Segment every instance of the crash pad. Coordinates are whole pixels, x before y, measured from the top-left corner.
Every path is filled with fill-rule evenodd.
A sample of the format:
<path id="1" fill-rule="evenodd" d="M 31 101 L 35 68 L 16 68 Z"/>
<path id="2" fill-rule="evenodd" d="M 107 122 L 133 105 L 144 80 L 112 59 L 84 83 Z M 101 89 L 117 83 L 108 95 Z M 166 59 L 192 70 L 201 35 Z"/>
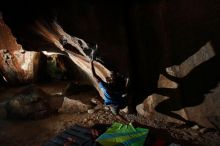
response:
<path id="1" fill-rule="evenodd" d="M 95 140 L 99 134 L 99 131 L 95 129 L 91 128 L 88 128 L 77 125 L 75 125 L 67 129 L 61 133 L 59 134 L 55 137 L 49 140 L 44 144 L 41 146 L 94 146 L 95 144 Z"/>
<path id="2" fill-rule="evenodd" d="M 115 122 L 117 123 L 113 123 L 111 127 L 106 130 L 103 134 L 96 139 L 96 143 L 97 142 L 102 145 L 107 146 L 124 146 L 140 146 L 144 145 L 145 140 L 148 134 L 149 130 L 145 128 L 138 128 L 140 127 L 135 128 L 132 124 L 123 124 L 119 123 Z"/>

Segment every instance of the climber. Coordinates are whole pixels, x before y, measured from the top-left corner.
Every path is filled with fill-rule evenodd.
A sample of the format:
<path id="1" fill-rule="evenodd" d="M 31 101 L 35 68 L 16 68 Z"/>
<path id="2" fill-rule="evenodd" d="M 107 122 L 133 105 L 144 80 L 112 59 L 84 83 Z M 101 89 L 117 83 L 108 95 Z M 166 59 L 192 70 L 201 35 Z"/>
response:
<path id="1" fill-rule="evenodd" d="M 98 45 L 96 44 L 90 43 L 91 48 L 90 46 L 89 51 L 87 51 L 87 53 L 90 59 L 97 61 L 104 65 L 105 65 L 105 62 L 104 62 L 102 57 L 100 55 L 98 51 Z M 84 52 L 86 52 L 85 50 Z"/>
<path id="2" fill-rule="evenodd" d="M 96 44 L 90 43 L 90 46 L 88 50 L 86 52 L 84 49 L 84 51 L 87 55 L 88 57 L 89 55 L 89 58 L 98 62 L 105 66 L 107 68 L 111 70 L 116 70 L 117 68 L 117 67 L 113 65 L 111 60 L 107 60 L 106 58 L 102 57 L 98 49 L 98 45 Z"/>
<path id="3" fill-rule="evenodd" d="M 113 72 L 112 71 L 111 76 L 106 78 L 106 82 L 103 81 L 95 72 L 95 70 L 93 62 L 94 61 L 92 57 L 91 64 L 92 72 L 93 76 L 98 83 L 98 85 L 102 93 L 105 105 L 109 106 L 110 109 L 113 114 L 117 115 L 120 109 L 124 108 L 126 105 L 125 98 L 127 94 L 126 93 L 126 80 L 121 76 L 117 73 L 117 74 Z"/>

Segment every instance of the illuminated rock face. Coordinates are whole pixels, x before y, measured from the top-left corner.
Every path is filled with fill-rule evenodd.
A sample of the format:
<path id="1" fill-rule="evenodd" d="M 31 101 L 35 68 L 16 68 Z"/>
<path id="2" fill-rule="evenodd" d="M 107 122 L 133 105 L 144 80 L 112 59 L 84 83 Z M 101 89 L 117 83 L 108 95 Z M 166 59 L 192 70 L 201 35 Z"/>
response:
<path id="1" fill-rule="evenodd" d="M 11 31 L 7 25 L 4 22 L 2 17 L 0 17 L 0 67 L 1 73 L 5 81 L 9 83 L 10 84 L 15 84 L 26 83 L 31 82 L 36 79 L 38 68 L 39 63 L 40 53 L 28 51 L 24 51 L 21 45 L 18 44 L 15 37 L 12 35 Z"/>
<path id="2" fill-rule="evenodd" d="M 158 119 L 169 122 L 175 122 L 179 123 L 184 122 L 183 118 L 186 120 L 196 122 L 196 123 L 205 127 L 219 128 L 219 124 L 220 110 L 219 106 L 220 102 L 219 97 L 220 90 L 219 81 L 219 75 L 220 71 L 215 68 L 220 68 L 219 61 L 220 59 L 218 54 L 215 53 L 215 49 L 211 42 L 207 42 L 201 49 L 181 63 L 182 64 L 172 66 L 165 69 L 164 73 L 161 74 L 158 81 L 158 88 L 155 94 L 150 95 L 143 103 L 137 107 L 138 112 L 143 115 L 149 118 Z"/>

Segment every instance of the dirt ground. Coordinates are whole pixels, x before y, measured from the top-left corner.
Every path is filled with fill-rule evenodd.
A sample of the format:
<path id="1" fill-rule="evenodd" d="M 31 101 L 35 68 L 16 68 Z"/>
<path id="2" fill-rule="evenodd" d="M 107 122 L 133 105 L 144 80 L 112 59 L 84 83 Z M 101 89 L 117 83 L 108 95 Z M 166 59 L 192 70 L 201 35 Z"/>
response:
<path id="1" fill-rule="evenodd" d="M 113 115 L 109 110 L 109 109 L 102 105 L 100 101 L 97 98 L 97 93 L 93 91 L 84 91 L 84 92 L 70 97 L 75 98 L 82 101 L 83 103 L 87 103 L 93 99 L 97 99 L 97 105 L 89 111 L 67 112 L 55 114 L 43 119 L 35 120 L 16 120 L 8 119 L 1 115 L 0 122 L 0 146 L 35 146 L 43 144 L 44 142 L 53 137 L 67 128 L 75 124 L 81 125 L 87 127 L 91 127 L 97 124 L 111 124 L 114 122 L 128 123 L 131 122 L 136 125 L 149 128 L 151 133 L 158 137 L 162 137 L 168 141 L 183 145 L 211 145 L 216 146 L 220 145 L 220 132 L 214 129 L 208 129 L 196 126 L 192 127 L 187 127 L 182 125 L 178 125 L 174 123 L 167 123 L 163 121 L 159 121 L 156 119 L 149 119 L 145 117 L 138 115 L 127 114 L 123 112 L 120 112 L 121 117 Z M 42 89 L 50 93 L 58 93 L 62 91 L 66 83 L 59 83 L 55 84 L 51 84 L 41 85 Z M 9 88 L 1 91 L 0 98 L 0 104 L 2 104 L 10 98 L 14 94 L 22 88 Z"/>

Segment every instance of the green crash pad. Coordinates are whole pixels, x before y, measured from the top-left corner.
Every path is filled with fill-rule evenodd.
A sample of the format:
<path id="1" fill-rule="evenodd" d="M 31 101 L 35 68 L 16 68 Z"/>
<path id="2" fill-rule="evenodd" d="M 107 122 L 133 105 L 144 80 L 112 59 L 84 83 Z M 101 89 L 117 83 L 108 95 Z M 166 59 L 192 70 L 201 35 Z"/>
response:
<path id="1" fill-rule="evenodd" d="M 107 129 L 107 131 L 101 135 L 101 136 L 96 139 L 97 140 L 95 141 L 104 146 L 143 146 L 146 138 L 148 134 L 149 130 L 145 128 L 135 128 L 132 124 L 124 125 L 126 124 L 117 123 L 113 123 L 111 127 Z"/>

